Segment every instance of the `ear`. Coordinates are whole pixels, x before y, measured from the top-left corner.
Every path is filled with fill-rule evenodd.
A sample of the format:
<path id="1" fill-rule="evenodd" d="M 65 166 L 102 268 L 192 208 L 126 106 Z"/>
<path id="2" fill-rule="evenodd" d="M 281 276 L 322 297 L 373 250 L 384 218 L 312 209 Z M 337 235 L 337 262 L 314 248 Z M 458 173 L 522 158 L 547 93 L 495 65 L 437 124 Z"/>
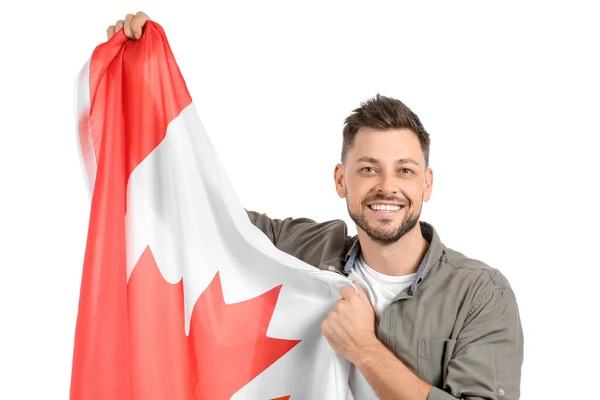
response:
<path id="1" fill-rule="evenodd" d="M 341 164 L 337 164 L 334 170 L 334 178 L 336 190 L 340 198 L 345 198 L 345 189 L 344 170 L 344 166 Z"/>
<path id="2" fill-rule="evenodd" d="M 433 172 L 431 168 L 426 169 L 425 178 L 425 187 L 423 195 L 423 201 L 428 202 L 431 197 L 433 181 Z"/>

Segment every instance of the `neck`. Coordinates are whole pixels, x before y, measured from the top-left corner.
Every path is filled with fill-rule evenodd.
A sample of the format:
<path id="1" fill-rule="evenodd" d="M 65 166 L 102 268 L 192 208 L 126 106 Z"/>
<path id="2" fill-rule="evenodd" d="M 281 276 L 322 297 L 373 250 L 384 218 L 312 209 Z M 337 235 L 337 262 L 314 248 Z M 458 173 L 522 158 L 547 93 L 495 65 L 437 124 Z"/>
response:
<path id="1" fill-rule="evenodd" d="M 358 235 L 363 259 L 371 268 L 380 273 L 393 276 L 401 276 L 416 273 L 423 258 L 428 250 L 429 244 L 423 237 L 421 231 L 419 222 L 417 225 L 396 242 L 389 245 L 383 245 L 374 241 L 362 230 L 358 228 Z"/>

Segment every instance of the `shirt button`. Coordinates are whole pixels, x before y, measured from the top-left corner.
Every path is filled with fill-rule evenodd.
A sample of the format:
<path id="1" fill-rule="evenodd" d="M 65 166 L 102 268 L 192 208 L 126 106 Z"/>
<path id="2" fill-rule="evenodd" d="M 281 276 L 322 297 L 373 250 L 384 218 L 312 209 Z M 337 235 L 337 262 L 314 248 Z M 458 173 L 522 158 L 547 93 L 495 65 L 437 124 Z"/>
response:
<path id="1" fill-rule="evenodd" d="M 504 395 L 505 394 L 505 390 L 503 389 L 499 389 L 499 394 Z"/>
<path id="2" fill-rule="evenodd" d="M 328 266 L 328 270 L 330 271 L 334 271 L 337 269 L 333 266 Z"/>

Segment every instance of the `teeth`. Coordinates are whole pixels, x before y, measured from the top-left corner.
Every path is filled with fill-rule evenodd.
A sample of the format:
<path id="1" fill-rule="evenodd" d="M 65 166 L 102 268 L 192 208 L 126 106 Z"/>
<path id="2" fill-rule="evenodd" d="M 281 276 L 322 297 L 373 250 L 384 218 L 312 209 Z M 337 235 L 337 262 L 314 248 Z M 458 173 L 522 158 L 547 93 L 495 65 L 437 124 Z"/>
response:
<path id="1" fill-rule="evenodd" d="M 371 205 L 370 208 L 376 211 L 385 211 L 389 212 L 394 211 L 398 211 L 400 208 L 400 206 L 390 205 Z"/>

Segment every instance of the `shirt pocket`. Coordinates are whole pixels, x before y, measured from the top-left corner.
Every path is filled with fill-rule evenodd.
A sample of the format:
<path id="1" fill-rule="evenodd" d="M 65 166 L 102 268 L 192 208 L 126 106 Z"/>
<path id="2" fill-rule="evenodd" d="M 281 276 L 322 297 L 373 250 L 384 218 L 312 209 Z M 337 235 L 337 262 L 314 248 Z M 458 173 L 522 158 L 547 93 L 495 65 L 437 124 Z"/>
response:
<path id="1" fill-rule="evenodd" d="M 417 375 L 425 381 L 439 388 L 443 388 L 443 384 L 447 374 L 448 365 L 453 353 L 454 348 L 456 344 L 456 340 L 448 339 L 418 339 L 417 364 Z"/>

